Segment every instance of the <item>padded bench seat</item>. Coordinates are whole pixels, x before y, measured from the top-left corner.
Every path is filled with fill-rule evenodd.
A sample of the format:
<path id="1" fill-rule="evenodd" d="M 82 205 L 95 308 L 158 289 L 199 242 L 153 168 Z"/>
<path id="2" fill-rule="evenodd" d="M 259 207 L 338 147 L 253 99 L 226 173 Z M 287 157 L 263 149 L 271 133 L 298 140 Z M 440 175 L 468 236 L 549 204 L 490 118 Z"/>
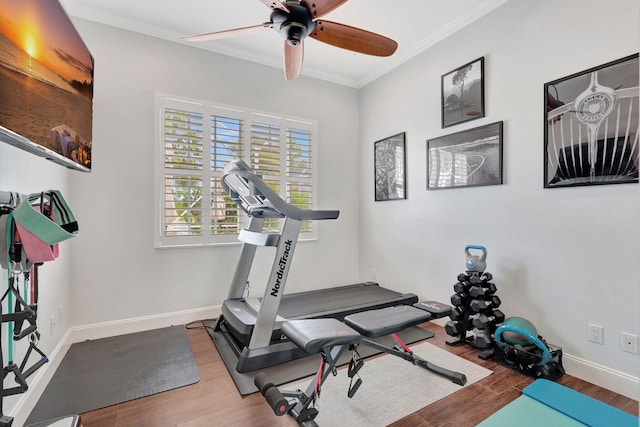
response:
<path id="1" fill-rule="evenodd" d="M 282 323 L 282 331 L 287 337 L 298 346 L 310 354 L 314 354 L 326 347 L 359 343 L 363 335 L 370 338 L 374 338 L 391 334 L 427 321 L 431 318 L 429 312 L 410 306 L 403 305 L 357 313 L 345 317 L 345 324 L 334 318 L 292 320 Z"/>
<path id="2" fill-rule="evenodd" d="M 293 342 L 298 346 L 310 354 L 318 353 L 323 347 L 334 346 L 356 343 L 361 339 L 361 334 L 338 320 L 333 318 L 325 319 L 314 319 L 292 320 L 282 323 L 282 332 Z"/>
<path id="3" fill-rule="evenodd" d="M 397 332 L 409 327 L 414 326 L 427 321 L 432 317 L 430 313 L 421 309 L 411 306 L 397 306 L 357 313 L 346 316 L 344 320 L 346 324 L 367 337 L 374 338 Z"/>

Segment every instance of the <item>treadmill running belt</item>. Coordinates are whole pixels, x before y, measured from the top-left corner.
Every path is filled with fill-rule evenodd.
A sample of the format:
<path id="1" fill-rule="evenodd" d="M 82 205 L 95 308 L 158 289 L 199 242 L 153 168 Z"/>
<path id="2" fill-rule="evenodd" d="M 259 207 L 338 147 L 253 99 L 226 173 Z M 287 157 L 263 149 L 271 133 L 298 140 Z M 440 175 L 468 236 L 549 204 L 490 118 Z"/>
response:
<path id="1" fill-rule="evenodd" d="M 347 309 L 365 306 L 370 307 L 380 304 L 386 304 L 390 301 L 396 301 L 405 295 L 383 288 L 374 283 L 359 283 L 351 285 L 324 289 L 316 291 L 290 294 L 283 296 L 278 313 L 282 317 L 289 319 L 306 318 L 310 315 L 320 317 L 325 313 L 329 314 Z"/>

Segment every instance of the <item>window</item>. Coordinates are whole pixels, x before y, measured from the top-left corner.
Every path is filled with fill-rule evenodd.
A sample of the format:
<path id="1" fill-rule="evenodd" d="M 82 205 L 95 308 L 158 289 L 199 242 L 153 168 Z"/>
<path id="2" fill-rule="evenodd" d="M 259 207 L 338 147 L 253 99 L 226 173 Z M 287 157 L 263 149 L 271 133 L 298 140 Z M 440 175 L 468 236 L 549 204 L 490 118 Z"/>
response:
<path id="1" fill-rule="evenodd" d="M 200 101 L 188 100 L 159 94 L 156 101 L 158 113 L 157 192 L 156 247 L 165 247 L 207 245 L 237 242 L 237 234 L 247 224 L 248 218 L 224 192 L 221 185 L 221 177 L 225 164 L 234 159 L 244 159 L 285 201 L 303 209 L 312 209 L 314 205 L 314 163 L 313 150 L 317 124 L 313 121 L 250 111 L 242 108 L 222 106 Z M 300 239 L 313 239 L 318 236 L 312 220 L 302 223 Z M 265 220 L 264 232 L 279 232 L 283 220 Z"/>

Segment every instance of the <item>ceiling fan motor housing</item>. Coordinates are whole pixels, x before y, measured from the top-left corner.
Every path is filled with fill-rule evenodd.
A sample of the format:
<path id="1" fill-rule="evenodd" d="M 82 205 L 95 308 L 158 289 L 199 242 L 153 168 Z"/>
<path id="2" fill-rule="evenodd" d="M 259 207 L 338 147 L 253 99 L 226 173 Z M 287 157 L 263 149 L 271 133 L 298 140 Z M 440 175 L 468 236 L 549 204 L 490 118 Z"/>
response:
<path id="1" fill-rule="evenodd" d="M 270 18 L 274 28 L 290 45 L 295 46 L 297 45 L 312 32 L 315 30 L 316 24 L 312 19 L 310 11 L 303 5 L 296 1 L 287 1 L 286 5 L 290 12 L 288 12 L 278 8 L 274 9 Z"/>

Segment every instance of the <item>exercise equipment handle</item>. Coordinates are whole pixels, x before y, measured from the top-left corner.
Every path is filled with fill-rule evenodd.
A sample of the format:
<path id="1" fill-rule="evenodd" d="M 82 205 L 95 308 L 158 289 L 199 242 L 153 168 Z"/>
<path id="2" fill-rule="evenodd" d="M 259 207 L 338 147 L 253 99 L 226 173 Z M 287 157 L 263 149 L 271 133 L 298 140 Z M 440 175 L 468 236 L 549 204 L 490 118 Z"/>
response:
<path id="1" fill-rule="evenodd" d="M 487 250 L 484 246 L 476 245 L 467 245 L 465 248 L 465 252 L 467 256 L 468 257 L 472 256 L 469 249 L 473 249 L 478 250 L 482 252 L 482 254 L 479 259 L 484 262 L 486 260 L 487 254 Z"/>
<path id="2" fill-rule="evenodd" d="M 485 247 L 478 245 L 467 245 L 465 248 L 466 260 L 466 266 L 469 271 L 484 272 L 486 265 L 487 250 Z M 483 253 L 480 255 L 472 255 L 470 251 L 472 249 L 477 250 Z"/>
<path id="3" fill-rule="evenodd" d="M 466 384 L 467 380 L 466 376 L 462 373 L 450 370 L 437 365 L 432 363 L 425 360 L 415 360 L 421 366 L 450 380 L 454 383 L 462 386 Z"/>

